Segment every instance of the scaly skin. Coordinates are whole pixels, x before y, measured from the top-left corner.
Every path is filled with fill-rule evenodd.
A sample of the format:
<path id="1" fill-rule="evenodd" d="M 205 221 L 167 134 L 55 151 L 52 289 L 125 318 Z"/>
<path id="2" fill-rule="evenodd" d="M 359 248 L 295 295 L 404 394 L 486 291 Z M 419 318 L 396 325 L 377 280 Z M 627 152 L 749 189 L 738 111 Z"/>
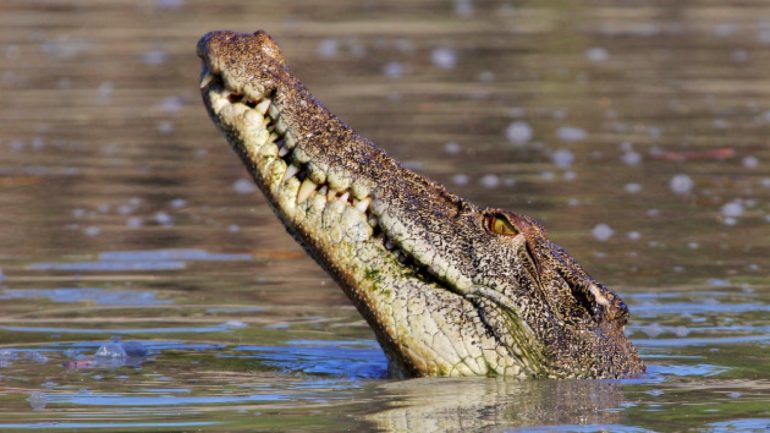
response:
<path id="1" fill-rule="evenodd" d="M 266 33 L 242 34 L 227 31 L 207 33 L 198 43 L 198 54 L 203 60 L 201 91 L 209 114 L 241 158 L 278 217 L 312 257 L 333 276 L 371 326 L 390 361 L 391 374 L 397 377 L 436 375 L 496 375 L 562 378 L 575 377 L 618 378 L 644 373 L 644 365 L 623 331 L 629 312 L 619 297 L 586 274 L 567 252 L 550 241 L 541 225 L 527 216 L 501 209 L 481 208 L 446 191 L 444 187 L 406 169 L 365 138 L 358 135 L 317 101 L 288 69 L 280 49 Z"/>

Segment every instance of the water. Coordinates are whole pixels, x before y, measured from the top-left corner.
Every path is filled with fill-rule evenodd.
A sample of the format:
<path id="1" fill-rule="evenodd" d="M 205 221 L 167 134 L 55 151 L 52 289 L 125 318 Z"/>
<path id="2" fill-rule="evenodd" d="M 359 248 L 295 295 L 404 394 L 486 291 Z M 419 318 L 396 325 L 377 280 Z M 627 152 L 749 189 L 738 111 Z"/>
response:
<path id="1" fill-rule="evenodd" d="M 769 11 L 763 1 L 718 4 L 701 0 L 638 3 L 566 2 L 219 2 L 214 5 L 185 0 L 90 2 L 4 1 L 0 7 L 0 430 L 6 431 L 341 431 L 640 432 L 655 431 L 764 432 L 770 430 L 770 152 Z M 269 29 L 283 47 L 295 73 L 336 113 L 405 163 L 471 200 L 533 214 L 596 277 L 623 294 L 633 313 L 628 331 L 650 368 L 647 377 L 624 381 L 517 381 L 488 378 L 387 380 L 385 359 L 368 328 L 337 287 L 284 232 L 202 109 L 197 88 L 199 66 L 193 45 L 204 31 Z"/>

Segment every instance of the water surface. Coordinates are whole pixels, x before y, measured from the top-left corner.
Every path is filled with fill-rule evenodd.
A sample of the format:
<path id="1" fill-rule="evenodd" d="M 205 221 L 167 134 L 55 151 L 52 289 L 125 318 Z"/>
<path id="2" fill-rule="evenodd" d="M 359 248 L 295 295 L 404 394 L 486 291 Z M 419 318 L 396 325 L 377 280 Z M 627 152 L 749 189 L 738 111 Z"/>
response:
<path id="1" fill-rule="evenodd" d="M 770 115 L 770 10 L 762 0 L 722 3 L 699 0 L 637 2 L 475 1 L 206 2 L 178 0 L 87 2 L 4 0 L 0 6 L 0 367 L 0 428 L 4 431 L 336 431 L 643 432 L 654 431 L 765 432 L 770 430 Z M 593 275 L 623 295 L 633 313 L 628 332 L 650 368 L 647 377 L 623 381 L 518 381 L 490 378 L 389 380 L 384 356 L 369 329 L 338 288 L 286 234 L 202 109 L 197 86 L 199 67 L 193 45 L 205 31 L 224 28 L 243 31 L 266 29 L 280 42 L 295 73 L 337 114 L 406 164 L 477 203 L 509 208 L 535 216 Z"/>

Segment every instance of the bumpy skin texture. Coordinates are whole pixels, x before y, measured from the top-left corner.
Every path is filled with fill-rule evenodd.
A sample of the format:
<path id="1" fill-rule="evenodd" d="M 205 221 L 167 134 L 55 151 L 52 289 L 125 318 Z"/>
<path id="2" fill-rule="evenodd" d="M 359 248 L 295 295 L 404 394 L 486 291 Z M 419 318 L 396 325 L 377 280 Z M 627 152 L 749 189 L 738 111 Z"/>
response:
<path id="1" fill-rule="evenodd" d="M 400 166 L 370 141 L 358 135 L 317 101 L 289 70 L 279 48 L 266 32 L 245 34 L 223 31 L 206 34 L 197 45 L 203 64 L 201 91 L 208 113 L 241 158 L 278 217 L 312 257 L 333 276 L 371 326 L 390 361 L 391 374 L 398 377 L 433 375 L 497 375 L 563 378 L 612 378 L 633 376 L 644 372 L 644 365 L 623 331 L 629 312 L 620 298 L 584 272 L 569 254 L 549 240 L 543 227 L 531 218 L 508 210 L 481 208 L 446 191 L 444 187 Z"/>

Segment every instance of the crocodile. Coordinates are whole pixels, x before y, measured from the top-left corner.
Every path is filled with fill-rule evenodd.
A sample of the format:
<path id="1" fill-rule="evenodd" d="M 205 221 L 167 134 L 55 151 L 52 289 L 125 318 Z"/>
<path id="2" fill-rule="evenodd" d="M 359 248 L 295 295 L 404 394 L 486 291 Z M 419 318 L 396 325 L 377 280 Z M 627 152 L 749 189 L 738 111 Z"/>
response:
<path id="1" fill-rule="evenodd" d="M 389 361 L 391 377 L 438 376 L 508 376 L 524 378 L 617 378 L 637 376 L 645 371 L 645 365 L 623 331 L 630 312 L 620 297 L 593 278 L 562 248 L 551 241 L 542 225 L 532 218 L 510 210 L 479 206 L 451 193 L 441 185 L 407 169 L 333 115 L 290 71 L 282 51 L 267 32 L 243 33 L 216 30 L 200 38 L 196 51 L 202 62 L 200 89 L 208 114 L 245 165 L 275 214 L 311 257 L 335 279 L 374 332 Z"/>

